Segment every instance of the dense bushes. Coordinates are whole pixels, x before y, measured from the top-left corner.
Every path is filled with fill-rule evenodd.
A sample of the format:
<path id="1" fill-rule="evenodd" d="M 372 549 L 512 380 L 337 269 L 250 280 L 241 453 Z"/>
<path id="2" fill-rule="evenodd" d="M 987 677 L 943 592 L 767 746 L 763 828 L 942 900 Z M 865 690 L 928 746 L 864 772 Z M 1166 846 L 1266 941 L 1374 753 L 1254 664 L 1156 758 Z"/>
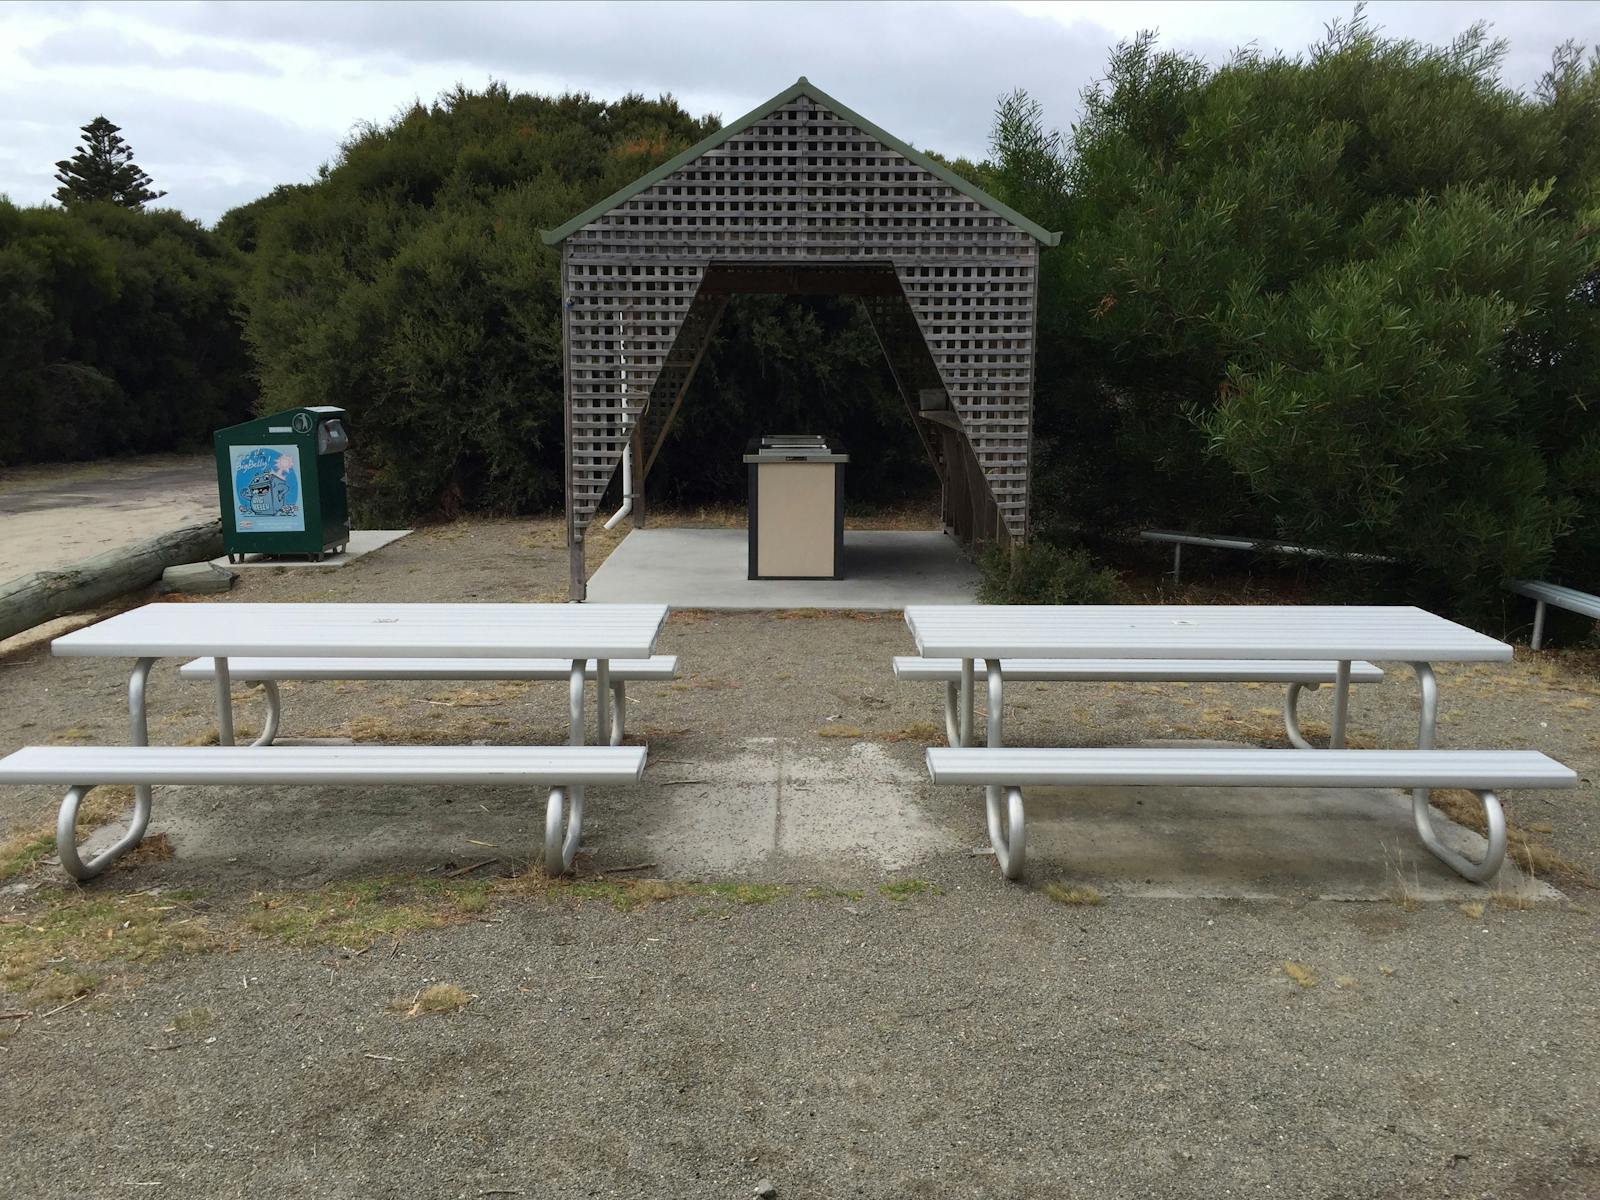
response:
<path id="1" fill-rule="evenodd" d="M 1114 572 L 1101 566 L 1086 552 L 1080 549 L 1062 549 L 1042 538 L 1024 545 L 992 547 L 980 561 L 979 600 L 985 604 L 1101 604 L 1118 602 L 1122 596 L 1121 583 Z"/>
<path id="2" fill-rule="evenodd" d="M 247 356 L 231 306 L 237 257 L 220 239 L 173 211 L 140 212 L 106 203 L 77 204 L 70 212 L 52 208 L 19 208 L 0 198 L 0 465 L 188 448 L 206 444 L 212 429 L 247 417 L 254 397 Z"/>
<path id="3" fill-rule="evenodd" d="M 559 251 L 541 242 L 539 231 L 557 226 L 710 132 L 715 122 L 693 119 L 670 98 L 599 103 L 585 96 L 537 97 L 494 86 L 482 93 L 459 91 L 354 138 L 313 186 L 284 188 L 224 218 L 220 231 L 255 254 L 244 298 L 266 409 L 325 402 L 350 408 L 355 436 L 356 501 L 364 520 L 405 520 L 472 509 L 528 511 L 562 504 L 563 439 Z M 908 467 L 921 488 L 928 482 L 908 421 L 888 418 L 898 401 L 869 329 L 853 303 L 752 297 L 731 306 L 651 483 L 665 502 L 702 503 L 743 497 L 742 442 L 752 431 L 793 426 L 872 441 L 887 430 L 893 437 L 886 471 L 865 477 L 889 494 Z"/>
<path id="4" fill-rule="evenodd" d="M 1300 60 L 1243 54 L 1216 71 L 1143 39 L 1118 49 L 1069 143 L 1052 142 L 1026 96 L 1012 97 L 1002 109 L 993 182 L 1003 196 L 1068 237 L 1045 257 L 1039 432 L 1046 443 L 1035 503 L 1038 520 L 1097 532 L 1148 524 L 1180 524 L 1397 555 L 1410 565 L 1417 599 L 1483 609 L 1507 578 L 1553 569 L 1593 584 L 1600 508 L 1600 454 L 1593 416 L 1600 338 L 1596 292 L 1600 73 L 1568 48 L 1534 99 L 1498 82 L 1498 50 L 1478 28 L 1442 49 L 1381 38 L 1357 17 Z"/>

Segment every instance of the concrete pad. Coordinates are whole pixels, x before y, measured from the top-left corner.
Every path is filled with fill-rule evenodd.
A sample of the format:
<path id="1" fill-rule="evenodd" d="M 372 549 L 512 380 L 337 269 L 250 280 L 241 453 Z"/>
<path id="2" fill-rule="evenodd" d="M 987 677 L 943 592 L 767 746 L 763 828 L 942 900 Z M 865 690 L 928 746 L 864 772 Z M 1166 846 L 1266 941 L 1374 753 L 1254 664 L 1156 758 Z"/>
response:
<path id="1" fill-rule="evenodd" d="M 209 562 L 178 565 L 166 568 L 161 576 L 161 591 L 184 594 L 217 594 L 229 591 L 238 575 L 232 569 Z"/>
<path id="2" fill-rule="evenodd" d="M 955 862 L 993 873 L 978 789 L 934 789 L 907 748 L 864 741 L 825 747 L 808 738 L 754 738 L 716 759 L 653 760 L 641 785 L 589 790 L 580 872 L 647 862 L 661 876 L 707 879 L 829 880 L 871 886 L 893 873 Z M 1035 789 L 1027 792 L 1028 869 L 1021 886 L 1037 888 L 1056 880 L 1091 883 L 1110 895 L 1188 899 L 1482 902 L 1501 892 L 1536 902 L 1560 899 L 1560 893 L 1511 866 L 1487 889 L 1461 879 L 1426 852 L 1412 829 L 1409 796 L 1388 790 L 1171 788 Z M 542 840 L 545 792 L 511 789 L 281 787 L 158 789 L 152 829 L 168 834 L 180 860 L 197 868 L 314 881 L 396 869 L 424 870 L 499 854 L 506 865 L 527 863 Z M 1468 854 L 1479 854 L 1483 839 L 1437 816 L 1442 837 Z M 90 839 L 90 851 L 110 843 L 117 830 L 106 828 Z"/>
<path id="3" fill-rule="evenodd" d="M 242 562 L 230 564 L 226 556 L 211 561 L 214 565 L 235 570 L 243 570 L 278 567 L 324 570 L 339 568 L 408 535 L 412 530 L 352 530 L 349 542 L 344 551 L 326 556 L 320 561 L 292 557 L 280 558 L 254 554 L 246 555 Z"/>
<path id="4" fill-rule="evenodd" d="M 745 609 L 815 608 L 895 611 L 909 604 L 974 604 L 979 573 L 952 538 L 938 531 L 846 531 L 844 537 L 844 580 L 749 580 L 746 530 L 669 528 L 634 530 L 617 546 L 588 582 L 588 599 L 603 603 L 656 602 L 682 608 Z"/>

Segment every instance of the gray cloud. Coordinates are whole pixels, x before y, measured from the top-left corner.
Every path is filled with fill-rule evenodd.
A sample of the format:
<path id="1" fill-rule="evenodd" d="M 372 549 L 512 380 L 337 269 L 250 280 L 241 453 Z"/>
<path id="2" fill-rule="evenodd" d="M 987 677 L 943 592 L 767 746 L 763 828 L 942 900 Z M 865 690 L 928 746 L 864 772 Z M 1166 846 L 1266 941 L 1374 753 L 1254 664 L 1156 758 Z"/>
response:
<path id="1" fill-rule="evenodd" d="M 953 155 L 982 156 L 996 99 L 1017 86 L 1029 90 L 1063 129 L 1077 116 L 1080 93 L 1103 69 L 1108 49 L 1132 29 L 1129 7 L 1098 5 L 1073 9 L 1090 15 L 1071 24 L 996 3 L 588 3 L 283 3 L 12 5 L 0 8 L 0 28 L 20 14 L 44 28 L 21 57 L 43 79 L 0 82 L 0 188 L 24 203 L 45 199 L 41 167 L 70 152 L 78 126 L 101 110 L 120 124 L 171 202 L 208 221 L 280 183 L 308 179 L 358 120 L 386 120 L 416 98 L 427 100 L 456 81 L 479 88 L 491 77 L 528 91 L 584 90 L 600 96 L 672 93 L 692 111 L 734 118 L 804 75 L 863 115 L 916 145 Z M 1376 4 L 1368 11 L 1390 34 L 1443 43 L 1477 18 L 1493 20 L 1511 43 L 1503 75 L 1516 86 L 1532 86 L 1562 39 L 1600 40 L 1600 5 L 1480 3 Z M 1205 24 L 1174 8 L 1153 13 L 1182 21 L 1169 44 L 1220 62 L 1234 47 L 1255 41 L 1262 51 L 1302 52 L 1329 18 L 1349 16 L 1351 4 L 1319 2 L 1291 5 L 1207 5 Z M 194 65 L 224 78 L 226 100 L 173 93 Z M 113 67 L 149 81 L 133 89 L 106 81 Z"/>
<path id="2" fill-rule="evenodd" d="M 232 74 L 279 76 L 283 73 L 279 67 L 249 49 L 225 44 L 188 45 L 176 50 L 164 50 L 144 39 L 113 27 L 96 26 L 80 30 L 56 32 L 23 49 L 23 57 L 34 65 L 45 69 L 64 66 L 147 67 L 164 70 L 185 68 Z"/>

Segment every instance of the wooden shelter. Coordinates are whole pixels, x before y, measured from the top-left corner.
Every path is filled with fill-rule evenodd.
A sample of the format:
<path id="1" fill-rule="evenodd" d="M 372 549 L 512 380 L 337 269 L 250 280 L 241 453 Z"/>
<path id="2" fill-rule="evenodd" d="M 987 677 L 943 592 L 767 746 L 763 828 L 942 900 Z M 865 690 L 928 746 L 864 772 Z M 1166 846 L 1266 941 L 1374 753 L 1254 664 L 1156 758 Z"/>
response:
<path id="1" fill-rule="evenodd" d="M 860 296 L 941 483 L 944 525 L 966 545 L 1027 536 L 1039 251 L 1060 239 L 849 110 L 802 77 L 795 85 L 544 237 L 562 248 L 567 523 L 573 599 L 585 597 L 584 536 L 631 440 L 636 505 L 728 297 L 737 293 L 846 294 Z"/>

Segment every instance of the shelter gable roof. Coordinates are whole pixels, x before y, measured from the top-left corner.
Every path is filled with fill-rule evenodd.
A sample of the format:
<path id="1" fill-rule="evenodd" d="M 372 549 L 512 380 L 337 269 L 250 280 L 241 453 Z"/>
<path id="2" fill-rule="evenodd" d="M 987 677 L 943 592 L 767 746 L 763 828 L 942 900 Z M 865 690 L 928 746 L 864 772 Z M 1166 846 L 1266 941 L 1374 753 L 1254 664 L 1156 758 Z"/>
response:
<path id="1" fill-rule="evenodd" d="M 1019 228 L 1047 247 L 1058 245 L 1061 236 L 1028 219 L 929 156 L 919 152 L 841 104 L 802 76 L 794 85 L 557 228 L 542 233 L 544 243 L 555 246 L 574 233 L 669 176 L 802 95 L 823 106 L 985 208 Z"/>

